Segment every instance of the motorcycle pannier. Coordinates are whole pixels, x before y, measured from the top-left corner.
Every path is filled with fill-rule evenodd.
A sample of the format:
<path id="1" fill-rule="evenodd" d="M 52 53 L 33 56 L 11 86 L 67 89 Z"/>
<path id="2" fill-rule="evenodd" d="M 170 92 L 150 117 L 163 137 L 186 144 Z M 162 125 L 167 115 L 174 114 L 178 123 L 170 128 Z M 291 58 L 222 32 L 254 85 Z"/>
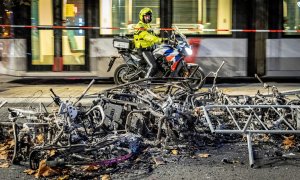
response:
<path id="1" fill-rule="evenodd" d="M 116 37 L 113 39 L 113 47 L 123 49 L 131 49 L 133 48 L 133 44 L 132 40 L 126 38 Z"/>

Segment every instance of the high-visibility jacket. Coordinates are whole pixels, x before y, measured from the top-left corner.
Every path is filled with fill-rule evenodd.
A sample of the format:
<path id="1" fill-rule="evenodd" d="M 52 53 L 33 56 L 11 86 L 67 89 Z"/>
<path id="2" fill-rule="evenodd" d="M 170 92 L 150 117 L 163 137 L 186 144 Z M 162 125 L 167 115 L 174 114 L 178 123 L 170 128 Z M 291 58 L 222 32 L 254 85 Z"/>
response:
<path id="1" fill-rule="evenodd" d="M 134 36 L 134 40 L 135 48 L 146 48 L 151 47 L 155 44 L 160 44 L 162 40 L 161 38 L 157 37 L 151 29 L 151 28 L 150 24 L 145 23 L 141 21 L 139 21 L 137 25 L 135 27 Z"/>

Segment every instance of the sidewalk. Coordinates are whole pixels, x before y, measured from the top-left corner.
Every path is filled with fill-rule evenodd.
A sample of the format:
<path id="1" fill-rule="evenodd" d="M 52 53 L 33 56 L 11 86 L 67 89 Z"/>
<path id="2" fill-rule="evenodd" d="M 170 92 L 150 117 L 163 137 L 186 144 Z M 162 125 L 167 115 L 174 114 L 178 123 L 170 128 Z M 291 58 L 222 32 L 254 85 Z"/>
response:
<path id="1" fill-rule="evenodd" d="M 0 92 L 0 101 L 6 100 L 9 103 L 37 103 L 39 102 L 48 103 L 52 102 L 51 94 L 49 90 L 51 87 L 54 92 L 64 100 L 69 100 L 74 101 L 78 97 L 84 92 L 88 85 L 89 84 L 40 84 L 36 85 L 16 84 L 5 83 L 1 85 Z M 254 84 L 221 84 L 217 85 L 219 89 L 223 90 L 224 94 L 237 95 L 255 95 L 258 90 L 262 93 L 268 93 L 268 90 L 263 88 L 261 84 L 258 83 Z M 86 94 L 95 94 L 99 93 L 104 90 L 110 88 L 114 86 L 114 84 L 94 84 Z M 300 83 L 290 84 L 277 83 L 272 85 L 278 87 L 279 91 L 300 90 Z M 207 91 L 207 89 L 211 87 L 211 84 L 207 84 L 199 91 Z M 91 99 L 83 99 L 84 102 L 91 102 Z"/>
<path id="2" fill-rule="evenodd" d="M 2 75 L 0 73 L 0 102 L 5 100 L 9 103 L 30 103 L 35 102 L 52 103 L 50 88 L 52 88 L 54 92 L 64 100 L 69 100 L 74 101 L 84 92 L 88 85 L 91 80 L 88 79 L 82 80 L 52 79 L 48 80 L 36 79 L 17 77 Z M 263 88 L 262 83 L 240 83 L 238 84 L 234 83 L 218 84 L 217 82 L 217 87 L 222 90 L 225 94 L 236 95 L 255 95 L 258 90 L 262 93 L 268 93 L 268 90 Z M 105 84 L 104 85 L 105 81 L 97 80 L 86 94 L 95 94 L 99 93 L 116 85 L 112 84 Z M 275 83 L 269 82 L 268 84 L 271 86 L 275 85 L 280 91 L 299 90 L 300 88 L 300 83 Z M 199 91 L 205 91 L 213 85 L 211 84 L 205 84 L 203 88 Z M 82 102 L 91 102 L 91 99 L 83 99 Z"/>
<path id="3" fill-rule="evenodd" d="M 87 85 L 86 84 L 80 85 L 54 85 L 56 84 L 50 85 L 46 85 L 40 84 L 42 85 L 29 85 L 15 86 L 9 87 L 5 89 L 0 92 L 0 102 L 2 98 L 4 100 L 5 100 L 9 103 L 33 103 L 33 102 L 37 103 L 39 102 L 48 103 L 52 102 L 50 88 L 52 88 L 54 92 L 64 100 L 68 100 L 75 101 L 75 99 L 81 95 L 87 87 Z M 98 93 L 103 90 L 112 87 L 112 85 L 95 85 L 90 88 L 90 89 L 87 94 L 91 94 Z"/>
<path id="4" fill-rule="evenodd" d="M 46 103 L 50 103 L 53 101 L 51 97 L 52 93 L 50 92 L 50 88 L 52 88 L 54 92 L 64 100 L 68 100 L 75 101 L 77 97 L 81 95 L 87 87 L 90 80 L 72 80 L 56 79 L 48 80 L 25 78 L 16 77 L 3 75 L 0 75 L 0 102 L 5 100 L 9 103 L 36 103 L 41 102 Z M 105 89 L 110 88 L 115 84 L 105 84 L 99 83 L 93 85 L 90 89 L 87 94 L 93 94 L 98 93 Z M 66 83 L 62 82 L 66 81 Z"/>
<path id="5" fill-rule="evenodd" d="M 7 83 L 14 80 L 21 79 L 23 78 L 21 77 L 17 77 L 6 75 L 0 74 L 0 84 L 3 83 Z"/>

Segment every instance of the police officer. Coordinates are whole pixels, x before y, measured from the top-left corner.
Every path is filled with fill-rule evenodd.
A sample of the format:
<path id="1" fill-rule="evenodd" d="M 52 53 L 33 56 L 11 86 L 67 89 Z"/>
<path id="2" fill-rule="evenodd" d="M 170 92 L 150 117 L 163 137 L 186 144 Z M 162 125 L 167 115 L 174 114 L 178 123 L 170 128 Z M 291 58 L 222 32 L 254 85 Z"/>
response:
<path id="1" fill-rule="evenodd" d="M 152 10 L 149 8 L 144 8 L 139 12 L 139 17 L 140 21 L 138 23 L 135 27 L 134 36 L 134 42 L 135 46 L 142 55 L 145 60 L 149 66 L 149 69 L 145 77 L 145 78 L 152 77 L 154 76 L 157 71 L 157 66 L 156 61 L 152 53 L 154 44 L 159 44 L 162 42 L 162 38 L 160 38 L 156 36 L 151 28 L 150 23 L 152 20 Z"/>

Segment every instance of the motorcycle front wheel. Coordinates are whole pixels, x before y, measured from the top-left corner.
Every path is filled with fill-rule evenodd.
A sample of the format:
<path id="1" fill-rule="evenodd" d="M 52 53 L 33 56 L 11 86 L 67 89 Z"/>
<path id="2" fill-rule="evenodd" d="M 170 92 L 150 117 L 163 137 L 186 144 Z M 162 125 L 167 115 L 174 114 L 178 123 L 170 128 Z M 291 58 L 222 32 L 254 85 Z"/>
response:
<path id="1" fill-rule="evenodd" d="M 135 66 L 132 65 L 122 64 L 116 68 L 114 75 L 114 80 L 115 84 L 120 85 L 120 84 L 124 84 L 134 80 L 136 80 L 129 77 L 133 77 L 133 75 L 136 71 L 136 70 Z"/>
<path id="2" fill-rule="evenodd" d="M 192 80 L 189 82 L 189 86 L 193 89 L 195 89 L 193 90 L 199 89 L 204 85 L 205 81 L 206 80 L 203 80 L 205 76 L 204 75 L 204 74 L 202 70 L 198 68 L 194 75 L 190 78 L 195 78 L 198 80 Z"/>

